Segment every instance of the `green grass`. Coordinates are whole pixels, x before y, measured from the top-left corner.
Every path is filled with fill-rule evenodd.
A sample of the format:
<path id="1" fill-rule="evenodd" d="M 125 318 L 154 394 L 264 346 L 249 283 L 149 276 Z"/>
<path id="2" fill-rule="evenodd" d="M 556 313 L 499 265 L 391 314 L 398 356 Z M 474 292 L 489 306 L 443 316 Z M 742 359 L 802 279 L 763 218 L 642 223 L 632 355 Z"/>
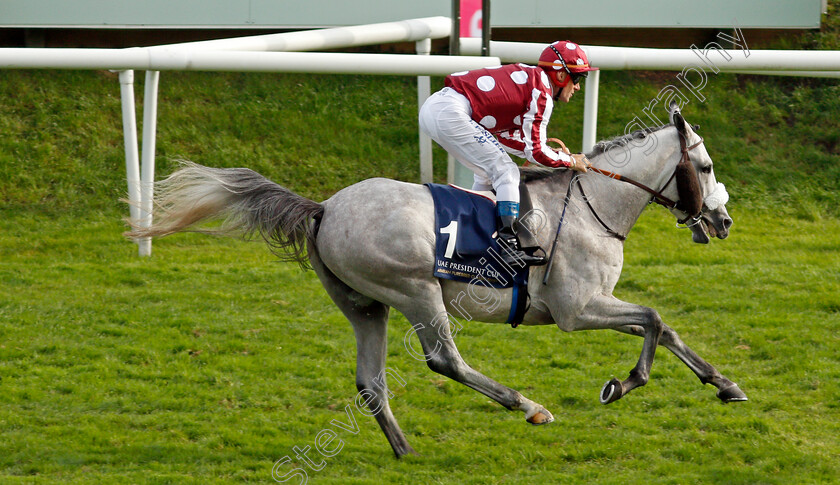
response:
<path id="1" fill-rule="evenodd" d="M 503 325 L 469 324 L 456 340 L 471 365 L 549 407 L 558 422 L 538 428 L 469 389 L 434 374 L 402 348 L 408 324 L 400 314 L 391 319 L 389 363 L 407 382 L 396 388 L 392 406 L 410 441 L 424 456 L 397 461 L 373 420 L 355 413 L 360 433 L 338 432 L 345 447 L 320 472 L 309 471 L 313 483 L 534 483 L 599 481 L 609 483 L 827 483 L 840 472 L 840 422 L 837 349 L 840 318 L 840 221 L 784 220 L 736 206 L 731 209 L 736 222 L 731 239 L 703 247 L 692 244 L 687 232 L 673 229 L 669 216 L 659 209 L 647 211 L 628 241 L 626 271 L 616 292 L 623 299 L 656 307 L 689 345 L 743 387 L 751 401 L 724 406 L 673 356 L 661 349 L 648 386 L 607 407 L 597 403 L 599 387 L 611 376 L 623 377 L 637 359 L 642 340 L 610 332 L 563 333 L 552 327 L 510 329 Z M 153 259 L 137 259 L 132 245 L 120 239 L 118 220 L 6 215 L 1 223 L 0 376 L 0 467 L 5 481 L 41 477 L 64 482 L 203 483 L 270 480 L 272 464 L 296 447 L 312 446 L 316 435 L 353 403 L 355 350 L 351 328 L 325 295 L 313 273 L 275 262 L 261 244 L 188 235 L 158 241 Z"/>
<path id="2" fill-rule="evenodd" d="M 720 75 L 708 78 L 705 103 L 688 103 L 685 118 L 700 125 L 720 180 L 727 184 L 734 225 L 730 239 L 698 247 L 661 208 L 648 209 L 626 243 L 626 262 L 616 296 L 656 308 L 691 347 L 744 389 L 751 401 L 723 406 L 674 355 L 660 349 L 649 384 L 608 407 L 598 404 L 598 390 L 611 376 L 624 377 L 639 356 L 642 340 L 612 332 L 563 333 L 552 327 L 510 329 L 503 325 L 470 324 L 456 336 L 461 352 L 474 367 L 545 405 L 558 421 L 536 428 L 479 394 L 431 372 L 402 347 L 409 323 L 395 311 L 390 324 L 388 365 L 407 381 L 395 390 L 392 407 L 411 444 L 423 455 L 397 461 L 374 421 L 355 412 L 359 434 L 336 430 L 344 446 L 320 471 L 309 471 L 310 483 L 831 483 L 840 475 L 840 360 L 840 211 L 839 84 L 829 81 Z M 155 242 L 153 258 L 138 259 L 135 246 L 121 237 L 125 183 L 118 81 L 113 73 L 0 70 L 0 483 L 270 483 L 273 463 L 288 454 L 299 465 L 292 449 L 314 445 L 316 437 L 355 400 L 353 331 L 310 272 L 276 261 L 261 243 L 183 234 Z M 320 201 L 346 185 L 374 176 L 418 180 L 415 83 L 411 78 L 248 74 L 162 73 L 157 175 L 166 176 L 180 157 L 213 166 L 248 166 L 305 196 Z M 673 74 L 602 73 L 599 136 L 615 135 L 674 79 Z M 583 96 L 558 109 L 550 131 L 579 151 Z M 832 46 L 834 22 L 826 34 L 805 39 L 816 47 Z M 446 168 L 437 162 L 434 178 L 443 182 Z"/>

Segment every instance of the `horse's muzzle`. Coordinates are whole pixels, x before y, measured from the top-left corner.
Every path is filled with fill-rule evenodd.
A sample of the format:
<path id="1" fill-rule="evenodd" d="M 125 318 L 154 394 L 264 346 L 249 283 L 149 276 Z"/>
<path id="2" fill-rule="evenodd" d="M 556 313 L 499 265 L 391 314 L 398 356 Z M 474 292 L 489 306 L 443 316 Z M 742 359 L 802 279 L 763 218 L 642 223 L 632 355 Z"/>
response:
<path id="1" fill-rule="evenodd" d="M 710 237 L 715 237 L 719 239 L 726 239 L 729 234 L 729 230 L 733 223 L 733 220 L 728 215 L 725 210 L 720 214 L 720 209 L 707 214 L 703 214 L 698 224 L 692 226 L 692 238 L 695 243 L 706 244 L 710 242 Z"/>

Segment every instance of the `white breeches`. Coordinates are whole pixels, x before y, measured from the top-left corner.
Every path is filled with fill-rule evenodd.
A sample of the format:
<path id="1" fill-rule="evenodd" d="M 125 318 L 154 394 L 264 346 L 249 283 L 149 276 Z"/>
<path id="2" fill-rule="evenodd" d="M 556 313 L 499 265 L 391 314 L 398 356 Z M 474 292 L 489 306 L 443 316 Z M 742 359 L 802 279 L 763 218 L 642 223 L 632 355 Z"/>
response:
<path id="1" fill-rule="evenodd" d="M 495 190 L 498 201 L 519 202 L 519 167 L 514 163 L 494 136 L 478 123 L 471 119 L 471 108 L 467 99 L 455 90 L 447 87 L 430 96 L 420 108 L 419 117 L 419 128 L 461 163 L 474 172 L 474 190 Z"/>

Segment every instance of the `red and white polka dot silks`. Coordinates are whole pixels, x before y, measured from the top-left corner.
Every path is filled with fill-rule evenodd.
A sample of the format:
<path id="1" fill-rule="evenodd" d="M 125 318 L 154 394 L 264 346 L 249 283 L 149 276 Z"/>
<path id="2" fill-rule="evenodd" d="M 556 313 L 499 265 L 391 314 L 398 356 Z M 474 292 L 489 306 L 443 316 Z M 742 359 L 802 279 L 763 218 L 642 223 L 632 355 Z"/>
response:
<path id="1" fill-rule="evenodd" d="M 513 64 L 504 66 L 453 73 L 445 79 L 445 85 L 464 95 L 469 102 L 472 110 L 471 118 L 496 135 L 507 151 L 532 162 L 551 167 L 570 166 L 570 157 L 564 153 L 556 151 L 546 145 L 546 131 L 553 107 L 551 83 L 543 69 L 523 64 Z"/>

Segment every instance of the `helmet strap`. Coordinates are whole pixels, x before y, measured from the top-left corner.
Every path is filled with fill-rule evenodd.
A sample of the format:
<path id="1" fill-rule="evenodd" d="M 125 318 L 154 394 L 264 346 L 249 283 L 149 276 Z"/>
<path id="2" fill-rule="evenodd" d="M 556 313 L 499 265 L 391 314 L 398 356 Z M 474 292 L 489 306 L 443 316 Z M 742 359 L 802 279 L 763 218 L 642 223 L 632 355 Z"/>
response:
<path id="1" fill-rule="evenodd" d="M 553 101 L 557 101 L 563 89 L 570 83 L 571 77 L 567 73 L 565 80 L 561 83 L 559 80 L 559 71 L 555 71 L 549 77 L 552 81 L 554 85 L 556 85 L 559 89 L 553 97 Z"/>
<path id="2" fill-rule="evenodd" d="M 563 88 L 567 85 L 568 85 L 571 80 L 571 76 L 567 73 L 566 74 L 565 80 L 561 82 L 559 79 L 559 75 L 561 71 L 556 71 L 555 72 L 555 83 L 558 87 Z"/>

